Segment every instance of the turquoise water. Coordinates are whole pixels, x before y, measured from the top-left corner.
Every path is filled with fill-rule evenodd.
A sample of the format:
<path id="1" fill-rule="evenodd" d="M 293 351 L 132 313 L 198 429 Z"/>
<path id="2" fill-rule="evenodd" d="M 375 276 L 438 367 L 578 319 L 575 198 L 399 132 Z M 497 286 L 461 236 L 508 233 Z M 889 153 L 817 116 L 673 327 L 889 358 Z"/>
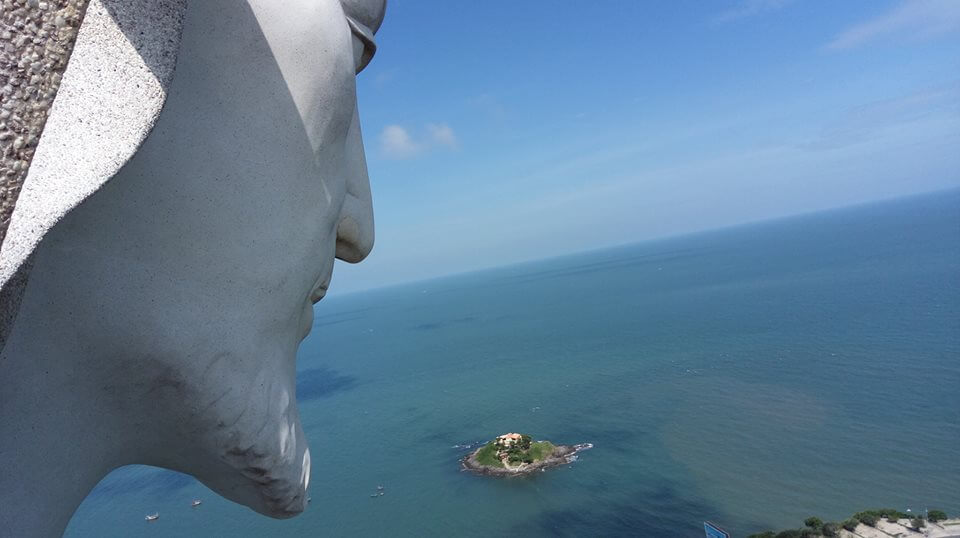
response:
<path id="1" fill-rule="evenodd" d="M 273 521 L 218 498 L 188 476 L 136 465 L 115 471 L 94 490 L 71 521 L 67 537 L 160 536 L 702 536 L 702 520 L 714 520 L 735 534 L 800 525 L 804 517 L 841 518 L 868 506 L 936 507 L 960 513 L 960 190 L 943 193 L 676 238 L 375 291 L 328 298 L 318 305 L 314 331 L 300 349 L 298 396 L 313 455 L 312 502 L 307 512 L 293 520 Z M 575 464 L 522 479 L 497 480 L 459 472 L 458 460 L 471 445 L 505 431 L 522 431 L 560 443 L 595 443 Z M 161 520 L 147 524 L 142 517 L 159 510 Z M 369 497 L 379 483 L 386 487 L 384 497 Z M 197 510 L 188 506 L 196 496 L 205 501 Z"/>

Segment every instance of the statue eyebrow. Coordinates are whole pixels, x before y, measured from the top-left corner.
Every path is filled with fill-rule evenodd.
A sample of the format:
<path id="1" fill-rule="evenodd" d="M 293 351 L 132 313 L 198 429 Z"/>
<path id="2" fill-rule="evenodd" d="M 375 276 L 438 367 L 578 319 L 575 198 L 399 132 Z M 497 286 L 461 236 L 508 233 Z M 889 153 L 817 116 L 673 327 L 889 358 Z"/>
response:
<path id="1" fill-rule="evenodd" d="M 364 47 L 361 59 L 356 70 L 356 74 L 363 70 L 370 62 L 375 54 L 377 48 L 373 33 L 370 28 L 348 15 L 345 15 L 348 24 L 352 33 L 360 39 L 363 43 Z"/>

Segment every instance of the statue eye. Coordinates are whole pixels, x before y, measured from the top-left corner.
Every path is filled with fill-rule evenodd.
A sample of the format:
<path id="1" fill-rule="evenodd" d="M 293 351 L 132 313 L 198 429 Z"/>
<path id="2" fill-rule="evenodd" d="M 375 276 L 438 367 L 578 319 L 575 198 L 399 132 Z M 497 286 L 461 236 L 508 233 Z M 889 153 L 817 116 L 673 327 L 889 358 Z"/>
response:
<path id="1" fill-rule="evenodd" d="M 360 55 L 357 59 L 356 73 L 360 73 L 369 63 L 373 57 L 376 51 L 376 45 L 373 33 L 368 27 L 356 21 L 353 17 L 347 16 L 347 21 L 354 38 L 359 40 L 362 45 L 362 51 Z"/>

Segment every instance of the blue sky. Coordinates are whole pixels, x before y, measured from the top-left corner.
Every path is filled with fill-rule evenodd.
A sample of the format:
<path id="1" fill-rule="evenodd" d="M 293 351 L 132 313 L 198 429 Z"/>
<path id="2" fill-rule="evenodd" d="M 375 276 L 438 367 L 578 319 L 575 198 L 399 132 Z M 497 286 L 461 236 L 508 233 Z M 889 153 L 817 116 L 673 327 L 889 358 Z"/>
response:
<path id="1" fill-rule="evenodd" d="M 338 263 L 331 291 L 341 293 L 914 193 L 960 185 L 960 0 L 846 0 L 614 1 L 390 0 L 376 58 L 357 81 L 377 225 L 377 242 L 371 257 L 357 266 Z"/>

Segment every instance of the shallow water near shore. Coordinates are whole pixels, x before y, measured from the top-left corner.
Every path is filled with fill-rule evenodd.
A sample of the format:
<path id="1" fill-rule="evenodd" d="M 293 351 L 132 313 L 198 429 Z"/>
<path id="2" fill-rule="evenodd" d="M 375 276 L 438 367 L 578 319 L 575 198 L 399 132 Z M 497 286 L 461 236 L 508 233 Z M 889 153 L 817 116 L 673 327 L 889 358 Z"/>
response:
<path id="1" fill-rule="evenodd" d="M 960 514 L 960 191 L 953 191 L 651 242 L 374 291 L 327 298 L 318 305 L 313 333 L 303 344 L 299 356 L 298 399 L 313 458 L 310 507 L 301 517 L 272 521 L 219 498 L 190 477 L 139 465 L 119 469 L 103 480 L 73 516 L 67 537 L 186 536 L 703 536 L 702 520 L 715 521 L 737 536 L 770 528 L 797 527 L 809 514 L 835 520 L 867 507 L 934 508 Z M 461 472 L 459 460 L 480 442 L 514 430 L 559 444 L 594 443 L 575 463 L 526 477 L 503 480 Z M 161 519 L 148 523 L 143 517 L 156 511 Z M 370 497 L 383 484 L 385 495 Z"/>

